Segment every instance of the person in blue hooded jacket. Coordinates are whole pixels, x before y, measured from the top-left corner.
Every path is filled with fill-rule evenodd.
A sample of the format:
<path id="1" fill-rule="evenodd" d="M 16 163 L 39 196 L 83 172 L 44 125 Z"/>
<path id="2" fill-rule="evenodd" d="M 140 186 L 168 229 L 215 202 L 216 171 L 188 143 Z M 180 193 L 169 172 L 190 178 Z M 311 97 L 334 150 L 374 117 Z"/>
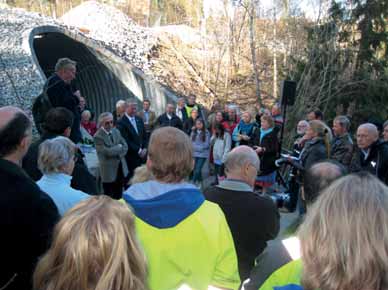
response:
<path id="1" fill-rule="evenodd" d="M 206 200 L 197 187 L 185 181 L 193 169 L 193 150 L 191 141 L 185 133 L 173 127 L 166 127 L 155 130 L 151 137 L 147 162 L 147 167 L 152 173 L 154 180 L 132 185 L 123 195 L 124 200 L 132 207 L 136 216 L 136 227 L 138 236 L 146 255 L 148 264 L 148 287 L 153 290 L 189 289 L 204 290 L 211 286 L 224 289 L 238 289 L 240 282 L 238 271 L 237 258 L 232 236 L 224 215 L 219 206 Z"/>

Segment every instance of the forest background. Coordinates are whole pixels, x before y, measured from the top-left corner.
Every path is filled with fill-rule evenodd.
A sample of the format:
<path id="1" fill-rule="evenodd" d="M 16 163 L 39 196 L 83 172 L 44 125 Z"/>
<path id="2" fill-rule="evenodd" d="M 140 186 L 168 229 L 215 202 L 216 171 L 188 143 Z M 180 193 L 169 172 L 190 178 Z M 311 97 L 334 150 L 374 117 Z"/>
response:
<path id="1" fill-rule="evenodd" d="M 366 121 L 382 121 L 388 118 L 388 0 L 349 0 L 345 1 L 313 0 L 314 14 L 308 13 L 301 8 L 299 0 L 275 0 L 265 5 L 261 0 L 217 0 L 216 9 L 210 10 L 206 7 L 208 0 L 111 0 L 102 2 L 117 7 L 140 25 L 147 27 L 154 27 L 167 25 L 178 28 L 183 26 L 195 32 L 198 40 L 189 44 L 180 43 L 177 47 L 203 85 L 203 95 L 209 103 L 215 98 L 225 102 L 234 102 L 246 108 L 258 102 L 268 107 L 280 98 L 280 83 L 285 79 L 297 81 L 297 96 L 295 104 L 289 108 L 288 116 L 290 128 L 294 127 L 296 121 L 302 119 L 308 110 L 321 109 L 328 120 L 339 114 L 345 114 L 352 118 L 354 124 Z M 0 0 L 12 7 L 20 7 L 57 18 L 84 1 L 78 0 Z"/>

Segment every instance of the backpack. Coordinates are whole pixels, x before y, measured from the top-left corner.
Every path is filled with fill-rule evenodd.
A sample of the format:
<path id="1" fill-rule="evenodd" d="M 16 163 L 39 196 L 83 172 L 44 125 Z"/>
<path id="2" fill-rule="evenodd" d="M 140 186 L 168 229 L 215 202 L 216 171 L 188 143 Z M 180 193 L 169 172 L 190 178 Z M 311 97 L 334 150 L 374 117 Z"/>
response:
<path id="1" fill-rule="evenodd" d="M 50 80 L 50 77 L 46 82 L 43 88 L 43 90 L 41 94 L 37 96 L 33 103 L 32 110 L 33 119 L 36 127 L 40 135 L 43 133 L 44 129 L 43 127 L 45 120 L 46 115 L 49 110 L 53 107 L 51 102 L 47 93 L 48 89 L 48 85 Z"/>

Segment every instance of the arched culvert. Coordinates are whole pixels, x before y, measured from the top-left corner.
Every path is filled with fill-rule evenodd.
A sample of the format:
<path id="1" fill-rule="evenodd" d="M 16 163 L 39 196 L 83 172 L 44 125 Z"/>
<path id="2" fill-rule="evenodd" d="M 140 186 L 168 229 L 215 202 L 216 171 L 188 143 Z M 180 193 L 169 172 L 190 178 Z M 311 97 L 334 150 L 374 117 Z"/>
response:
<path id="1" fill-rule="evenodd" d="M 47 26 L 34 29 L 30 35 L 30 45 L 34 59 L 41 72 L 45 77 L 49 77 L 54 71 L 56 61 L 60 58 L 67 57 L 77 61 L 77 77 L 74 84 L 80 89 L 82 94 L 87 98 L 88 103 L 98 114 L 105 111 L 112 111 L 118 99 L 127 99 L 131 97 L 136 97 L 139 102 L 145 98 L 150 99 L 154 108 L 158 113 L 162 113 L 168 98 L 175 102 L 176 97 L 172 92 L 146 76 L 140 71 L 135 68 L 109 51 L 108 47 L 101 47 L 95 42 L 79 34 L 73 35 L 71 31 L 67 31 L 56 27 Z"/>

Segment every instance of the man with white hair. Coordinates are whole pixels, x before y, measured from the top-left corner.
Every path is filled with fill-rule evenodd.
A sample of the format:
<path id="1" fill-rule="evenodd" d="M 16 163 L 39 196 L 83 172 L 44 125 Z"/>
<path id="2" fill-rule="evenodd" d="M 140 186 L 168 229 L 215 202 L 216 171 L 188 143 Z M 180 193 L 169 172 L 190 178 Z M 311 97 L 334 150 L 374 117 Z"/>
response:
<path id="1" fill-rule="evenodd" d="M 379 140 L 379 133 L 377 128 L 374 124 L 368 123 L 364 123 L 358 127 L 357 132 L 357 148 L 354 150 L 350 166 L 350 172 L 367 171 L 376 176 L 383 182 L 388 185 L 388 144 Z"/>
<path id="2" fill-rule="evenodd" d="M 32 289 L 32 276 L 35 265 L 39 257 L 46 251 L 52 230 L 59 217 L 57 209 L 53 201 L 46 193 L 42 192 L 32 179 L 21 169 L 21 162 L 29 147 L 32 137 L 31 122 L 24 112 L 15 107 L 1 107 L 0 112 L 0 180 L 2 188 L 0 198 L 0 229 L 1 233 L 0 246 L 0 266 L 2 270 L 0 274 L 0 289 L 15 290 Z"/>
<path id="3" fill-rule="evenodd" d="M 121 100 L 117 101 L 115 110 L 113 112 L 113 116 L 114 124 L 116 124 L 119 119 L 124 115 L 126 111 L 127 104 L 124 100 Z"/>
<path id="4" fill-rule="evenodd" d="M 259 255 L 267 246 L 267 241 L 274 239 L 277 235 L 279 230 L 279 214 L 275 205 L 271 199 L 263 196 L 256 195 L 253 191 L 255 181 L 257 173 L 260 168 L 260 161 L 254 150 L 247 146 L 240 146 L 233 149 L 227 156 L 225 163 L 225 170 L 227 178 L 218 185 L 207 189 L 204 194 L 207 200 L 217 203 L 221 208 L 225 215 L 233 236 L 238 258 L 240 276 L 243 281 L 249 276 L 250 271 L 254 265 L 255 257 Z"/>

